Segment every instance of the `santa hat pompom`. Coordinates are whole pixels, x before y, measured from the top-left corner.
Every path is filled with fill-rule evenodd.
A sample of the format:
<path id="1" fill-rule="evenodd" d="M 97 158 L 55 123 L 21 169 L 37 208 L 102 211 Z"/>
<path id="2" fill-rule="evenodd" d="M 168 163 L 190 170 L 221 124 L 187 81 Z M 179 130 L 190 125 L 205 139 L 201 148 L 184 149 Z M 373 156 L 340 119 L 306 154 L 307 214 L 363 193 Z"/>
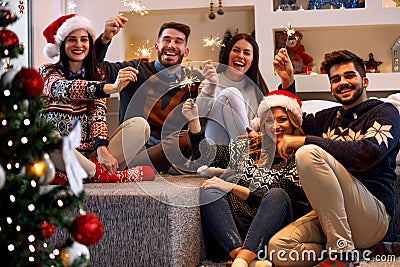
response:
<path id="1" fill-rule="evenodd" d="M 47 27 L 43 32 L 43 34 L 46 39 L 47 43 L 43 51 L 46 56 L 52 59 L 59 55 L 59 51 L 61 44 L 68 35 L 70 33 L 75 30 L 84 29 L 92 36 L 93 40 L 95 39 L 95 33 L 94 28 L 91 22 L 87 18 L 73 14 L 68 14 L 70 15 L 65 15 L 58 18 L 50 24 Z"/>
<path id="2" fill-rule="evenodd" d="M 59 54 L 59 47 L 58 47 L 54 44 L 49 43 L 45 45 L 43 52 L 45 56 L 52 59 L 53 58 L 57 57 Z"/>
<path id="3" fill-rule="evenodd" d="M 289 111 L 293 114 L 298 124 L 301 125 L 303 120 L 303 113 L 301 108 L 302 104 L 300 99 L 295 95 L 285 90 L 274 90 L 267 94 L 261 102 L 259 106 L 257 114 L 261 121 L 262 121 L 263 116 L 270 108 L 275 107 L 280 107 L 284 108 Z"/>

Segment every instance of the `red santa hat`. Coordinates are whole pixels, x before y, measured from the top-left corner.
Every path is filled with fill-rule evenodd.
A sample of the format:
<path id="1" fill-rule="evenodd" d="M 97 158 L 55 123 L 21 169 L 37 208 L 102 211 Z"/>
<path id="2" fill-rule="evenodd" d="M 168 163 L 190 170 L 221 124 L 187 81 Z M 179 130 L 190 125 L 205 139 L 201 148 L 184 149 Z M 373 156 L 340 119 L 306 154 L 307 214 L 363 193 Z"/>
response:
<path id="1" fill-rule="evenodd" d="M 284 108 L 292 113 L 297 121 L 298 125 L 301 125 L 303 120 L 303 113 L 301 108 L 302 104 L 300 99 L 295 95 L 285 90 L 275 90 L 265 95 L 264 99 L 260 103 L 257 114 L 261 120 L 263 116 L 271 107 L 280 107 Z"/>
<path id="2" fill-rule="evenodd" d="M 47 43 L 43 51 L 46 56 L 52 59 L 56 57 L 60 54 L 60 48 L 61 44 L 68 35 L 70 33 L 75 30 L 83 29 L 87 31 L 91 35 L 94 40 L 95 38 L 95 33 L 94 28 L 91 22 L 87 18 L 73 14 L 69 14 L 60 17 L 51 23 L 43 32 L 43 34 L 46 39 Z"/>

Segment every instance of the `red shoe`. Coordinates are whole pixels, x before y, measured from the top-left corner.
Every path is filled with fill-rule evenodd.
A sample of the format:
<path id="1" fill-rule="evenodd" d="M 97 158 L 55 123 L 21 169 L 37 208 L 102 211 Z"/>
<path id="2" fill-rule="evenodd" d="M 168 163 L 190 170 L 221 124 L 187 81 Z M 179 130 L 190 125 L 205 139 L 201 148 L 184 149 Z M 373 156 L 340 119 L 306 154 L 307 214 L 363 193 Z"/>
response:
<path id="1" fill-rule="evenodd" d="M 86 179 L 85 182 L 94 183 L 98 182 L 103 183 L 129 182 L 147 181 L 151 181 L 155 179 L 155 175 L 153 169 L 148 166 L 139 166 L 135 167 L 125 170 L 121 171 L 117 171 L 113 174 L 109 174 L 108 171 L 104 170 L 95 157 L 90 160 L 96 164 L 96 173 L 94 177 Z"/>

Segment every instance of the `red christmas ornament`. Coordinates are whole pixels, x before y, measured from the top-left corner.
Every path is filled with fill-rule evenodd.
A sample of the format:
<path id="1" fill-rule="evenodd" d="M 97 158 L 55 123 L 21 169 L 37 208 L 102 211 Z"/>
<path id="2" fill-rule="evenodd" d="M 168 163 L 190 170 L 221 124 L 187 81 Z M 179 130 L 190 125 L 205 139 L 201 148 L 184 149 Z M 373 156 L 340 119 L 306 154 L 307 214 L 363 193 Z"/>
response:
<path id="1" fill-rule="evenodd" d="M 44 85 L 44 81 L 42 77 L 37 71 L 36 69 L 32 68 L 22 68 L 16 75 L 14 79 L 14 84 L 17 83 L 16 86 L 17 88 L 21 89 L 25 96 L 29 98 L 41 95 Z"/>
<path id="2" fill-rule="evenodd" d="M 47 239 L 51 238 L 54 232 L 55 228 L 55 226 L 51 224 L 46 221 L 40 223 L 40 226 L 42 230 L 42 233 L 45 239 Z"/>
<path id="3" fill-rule="evenodd" d="M 2 29 L 1 31 L 0 29 L 0 47 L 4 47 L 8 48 L 17 47 L 19 46 L 19 41 L 18 37 L 15 33 L 11 31 L 6 29 Z"/>
<path id="4" fill-rule="evenodd" d="M 87 246 L 95 244 L 101 239 L 104 232 L 104 229 L 101 221 L 96 215 L 91 213 L 86 214 L 77 216 L 74 220 L 70 228 L 71 235 L 76 241 Z"/>

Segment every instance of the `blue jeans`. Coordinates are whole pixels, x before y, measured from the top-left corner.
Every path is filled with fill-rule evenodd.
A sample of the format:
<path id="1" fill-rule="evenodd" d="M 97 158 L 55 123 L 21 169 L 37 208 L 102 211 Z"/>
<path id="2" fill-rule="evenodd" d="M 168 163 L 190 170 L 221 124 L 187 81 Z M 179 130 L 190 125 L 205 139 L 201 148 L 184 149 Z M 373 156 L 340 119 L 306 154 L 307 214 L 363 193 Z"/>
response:
<path id="1" fill-rule="evenodd" d="M 213 238 L 224 250 L 228 254 L 235 249 L 239 247 L 252 251 L 256 254 L 267 245 L 271 237 L 286 225 L 292 222 L 293 218 L 290 198 L 286 192 L 280 188 L 274 188 L 270 190 L 263 196 L 255 217 L 248 228 L 243 220 L 233 212 L 228 196 L 222 190 L 211 188 L 213 189 L 206 189 L 201 191 L 201 202 L 206 204 L 201 206 L 201 215 L 206 227 Z"/>

